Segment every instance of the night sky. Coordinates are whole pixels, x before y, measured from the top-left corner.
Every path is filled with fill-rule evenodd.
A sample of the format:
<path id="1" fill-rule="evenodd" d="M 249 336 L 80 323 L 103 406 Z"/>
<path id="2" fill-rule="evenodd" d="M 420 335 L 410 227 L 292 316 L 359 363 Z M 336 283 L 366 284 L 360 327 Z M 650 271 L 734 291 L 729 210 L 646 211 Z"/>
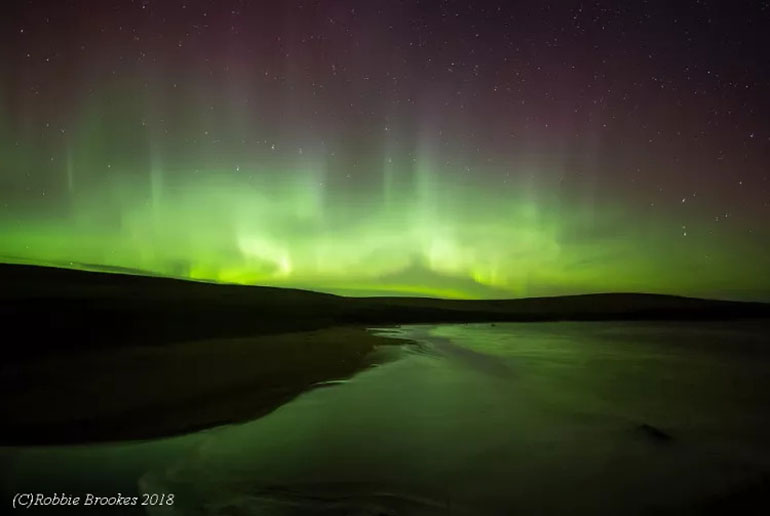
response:
<path id="1" fill-rule="evenodd" d="M 130 270 L 216 281 L 299 287 L 353 295 L 394 294 L 487 298 L 616 291 L 653 292 L 724 298 L 770 299 L 770 1 L 525 1 L 207 1 L 185 0 L 3 1 L 0 7 L 0 261 L 91 269 Z"/>

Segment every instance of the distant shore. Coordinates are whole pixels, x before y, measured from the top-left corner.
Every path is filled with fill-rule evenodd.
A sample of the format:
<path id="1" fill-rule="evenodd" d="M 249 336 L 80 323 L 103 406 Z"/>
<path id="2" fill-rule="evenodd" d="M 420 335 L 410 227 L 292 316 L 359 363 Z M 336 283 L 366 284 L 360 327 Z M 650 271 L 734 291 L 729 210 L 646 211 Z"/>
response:
<path id="1" fill-rule="evenodd" d="M 37 359 L 42 355 L 140 345 L 155 345 L 211 339 L 228 339 L 323 329 L 332 327 L 422 323 L 510 322 L 570 320 L 706 320 L 762 317 L 770 318 L 770 304 L 700 299 L 656 294 L 614 293 L 500 300 L 458 300 L 396 297 L 354 298 L 294 289 L 218 284 L 134 275 L 93 272 L 33 266 L 0 264 L 0 322 L 6 335 L 22 337 L 23 344 L 8 339 L 2 347 L 5 360 Z"/>

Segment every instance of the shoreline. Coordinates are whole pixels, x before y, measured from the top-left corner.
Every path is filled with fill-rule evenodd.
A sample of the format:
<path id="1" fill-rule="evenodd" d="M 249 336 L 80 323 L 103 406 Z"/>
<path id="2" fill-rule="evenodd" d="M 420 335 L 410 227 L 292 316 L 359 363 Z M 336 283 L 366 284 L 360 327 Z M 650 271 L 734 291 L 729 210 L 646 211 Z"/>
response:
<path id="1" fill-rule="evenodd" d="M 5 395 L 0 415 L 6 422 L 0 434 L 0 446 L 49 446 L 144 440 L 171 437 L 224 425 L 249 421 L 264 416 L 303 393 L 335 380 L 347 379 L 372 366 L 371 353 L 376 347 L 399 345 L 407 341 L 377 335 L 363 327 L 335 327 L 321 330 L 231 339 L 214 339 L 158 346 L 128 347 L 80 353 L 75 356 L 50 356 L 31 362 L 5 363 L 0 374 L 0 385 Z"/>

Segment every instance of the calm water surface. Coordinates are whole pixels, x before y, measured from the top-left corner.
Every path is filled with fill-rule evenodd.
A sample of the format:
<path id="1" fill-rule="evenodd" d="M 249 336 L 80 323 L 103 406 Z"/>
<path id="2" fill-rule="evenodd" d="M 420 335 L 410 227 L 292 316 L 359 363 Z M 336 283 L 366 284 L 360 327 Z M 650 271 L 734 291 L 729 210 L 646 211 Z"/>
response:
<path id="1" fill-rule="evenodd" d="M 413 326 L 374 331 L 415 340 L 418 344 L 377 350 L 381 364 L 346 381 L 308 392 L 259 420 L 178 437 L 147 442 L 84 446 L 0 449 L 4 500 L 18 491 L 134 496 L 143 493 L 175 493 L 174 506 L 82 509 L 82 514 L 301 515 L 522 514 L 545 513 L 632 514 L 706 507 L 737 492 L 767 483 L 770 467 L 768 436 L 770 417 L 770 353 L 767 322 L 732 323 L 562 323 Z M 44 513 L 75 514 L 67 508 Z"/>

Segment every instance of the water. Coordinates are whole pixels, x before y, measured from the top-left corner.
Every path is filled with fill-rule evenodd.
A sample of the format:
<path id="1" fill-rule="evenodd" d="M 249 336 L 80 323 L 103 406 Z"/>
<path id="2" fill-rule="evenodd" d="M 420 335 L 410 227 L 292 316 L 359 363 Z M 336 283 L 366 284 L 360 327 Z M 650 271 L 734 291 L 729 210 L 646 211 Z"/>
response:
<path id="1" fill-rule="evenodd" d="M 766 323 L 617 323 L 613 322 L 412 326 L 380 331 L 418 341 L 417 345 L 379 349 L 381 364 L 347 381 L 308 392 L 261 419 L 181 437 L 144 442 L 72 447 L 1 449 L 4 500 L 19 492 L 140 496 L 144 493 L 174 493 L 174 505 L 89 508 L 87 514 L 300 515 L 522 514 L 547 513 L 632 514 L 705 508 L 737 492 L 741 501 L 768 484 L 770 448 L 767 444 L 770 398 Z M 29 513 L 72 514 L 71 508 Z"/>

